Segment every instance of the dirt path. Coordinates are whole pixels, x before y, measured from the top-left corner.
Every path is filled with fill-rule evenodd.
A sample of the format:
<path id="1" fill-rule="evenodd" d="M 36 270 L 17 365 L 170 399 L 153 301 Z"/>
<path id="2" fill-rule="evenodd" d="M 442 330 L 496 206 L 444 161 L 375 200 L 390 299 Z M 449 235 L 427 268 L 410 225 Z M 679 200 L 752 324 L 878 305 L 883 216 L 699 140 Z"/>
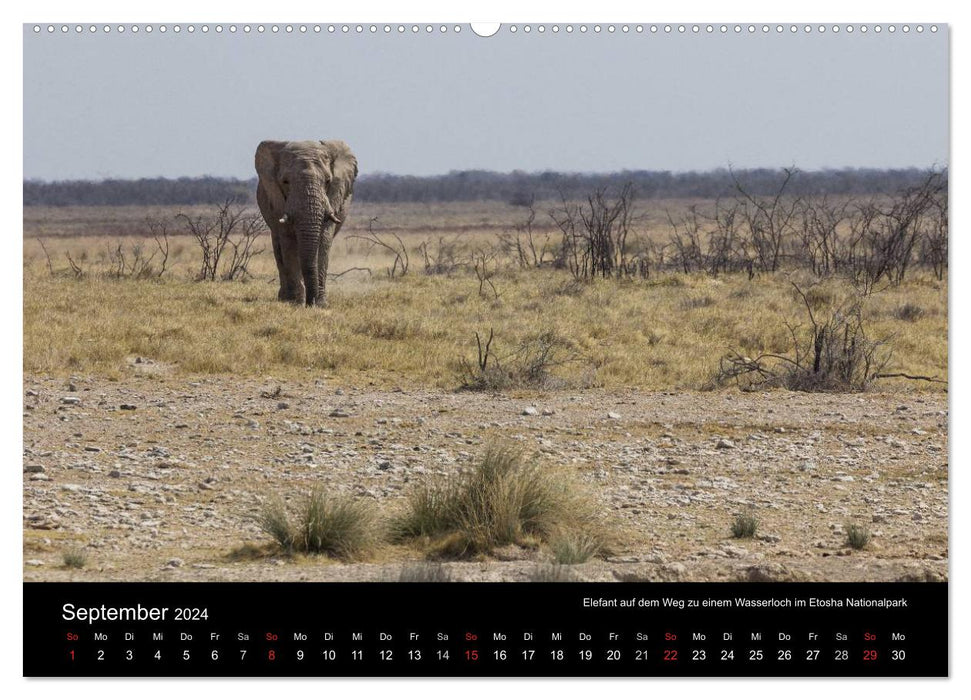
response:
<path id="1" fill-rule="evenodd" d="M 948 577 L 947 395 L 938 394 L 663 393 L 586 391 L 516 397 L 424 391 L 379 391 L 313 382 L 283 384 L 215 377 L 193 380 L 159 375 L 111 381 L 86 376 L 69 381 L 30 376 L 24 380 L 24 580 L 393 580 L 423 556 L 415 549 L 387 546 L 370 562 L 346 565 L 320 558 L 289 559 L 268 554 L 234 560 L 230 553 L 244 543 L 267 544 L 251 518 L 268 492 L 296 493 L 320 480 L 332 488 L 374 498 L 391 509 L 422 476 L 452 472 L 472 462 L 491 438 L 519 440 L 554 463 L 575 469 L 603 499 L 603 506 L 626 535 L 624 549 L 607 560 L 554 570 L 542 561 L 544 553 L 512 548 L 495 560 L 446 564 L 445 571 L 455 580 L 523 580 L 559 576 L 596 580 L 937 580 Z M 752 509 L 762 517 L 757 539 L 733 540 L 728 529 L 735 513 Z M 846 548 L 843 527 L 849 520 L 869 527 L 872 543 L 863 552 Z M 62 554 L 72 545 L 85 545 L 88 562 L 83 570 L 63 567 Z"/>

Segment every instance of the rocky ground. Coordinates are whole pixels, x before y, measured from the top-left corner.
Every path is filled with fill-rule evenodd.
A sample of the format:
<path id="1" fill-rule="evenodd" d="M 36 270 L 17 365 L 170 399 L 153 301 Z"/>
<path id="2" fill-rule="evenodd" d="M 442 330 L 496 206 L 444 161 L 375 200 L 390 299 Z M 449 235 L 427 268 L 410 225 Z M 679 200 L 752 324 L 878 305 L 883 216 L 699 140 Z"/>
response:
<path id="1" fill-rule="evenodd" d="M 459 580 L 536 580 L 555 577 L 589 580 L 943 580 L 948 570 L 947 395 L 938 393 L 821 394 L 712 392 L 708 393 L 566 392 L 513 396 L 337 386 L 326 380 L 299 382 L 210 377 L 195 380 L 142 371 L 120 382 L 84 376 L 66 380 L 27 375 L 24 381 L 24 579 L 31 580 L 386 580 L 433 575 Z M 277 553 L 252 520 L 268 493 L 297 494 L 319 480 L 333 489 L 373 498 L 388 512 L 401 504 L 402 495 L 427 475 L 448 474 L 470 463 L 496 437 L 520 441 L 554 464 L 573 468 L 602 499 L 603 508 L 623 535 L 621 547 L 609 558 L 571 567 L 552 568 L 542 550 L 506 548 L 487 560 L 446 563 L 441 569 L 419 567 L 420 550 L 389 545 L 363 563 L 343 564 L 320 557 L 287 558 Z M 734 514 L 753 510 L 761 519 L 756 539 L 733 539 L 729 530 Z M 861 552 L 846 547 L 844 528 L 851 521 L 868 527 L 873 538 Z M 80 546 L 87 555 L 83 569 L 64 566 L 64 552 Z"/>

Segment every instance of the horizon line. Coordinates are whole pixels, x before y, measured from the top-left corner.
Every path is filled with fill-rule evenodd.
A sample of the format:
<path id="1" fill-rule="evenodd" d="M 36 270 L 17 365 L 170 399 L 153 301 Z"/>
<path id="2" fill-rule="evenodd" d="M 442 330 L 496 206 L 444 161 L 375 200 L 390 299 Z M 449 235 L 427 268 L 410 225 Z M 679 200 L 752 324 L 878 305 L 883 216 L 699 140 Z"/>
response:
<path id="1" fill-rule="evenodd" d="M 632 173 L 665 174 L 678 176 L 683 175 L 707 175 L 732 172 L 779 171 L 790 169 L 799 174 L 827 173 L 853 171 L 888 172 L 916 170 L 920 171 L 947 170 L 950 164 L 945 162 L 922 166 L 918 165 L 885 167 L 873 166 L 830 166 L 808 169 L 802 169 L 795 165 L 781 166 L 759 166 L 735 168 L 730 165 L 704 169 L 688 169 L 684 170 L 627 168 L 608 171 L 579 171 L 546 169 L 529 171 L 520 169 L 506 170 L 495 170 L 483 168 L 454 169 L 446 172 L 422 175 L 381 171 L 359 174 L 359 180 L 377 177 L 430 179 L 446 177 L 466 173 L 478 173 L 494 175 L 518 175 L 533 176 L 550 175 L 595 177 L 600 176 L 614 176 Z M 246 182 L 257 178 L 255 173 L 247 178 L 234 175 L 214 175 L 210 174 L 169 176 L 165 175 L 78 177 L 49 179 L 41 177 L 22 177 L 23 182 L 48 184 L 67 182 L 100 182 L 117 181 L 202 179 L 231 180 Z"/>

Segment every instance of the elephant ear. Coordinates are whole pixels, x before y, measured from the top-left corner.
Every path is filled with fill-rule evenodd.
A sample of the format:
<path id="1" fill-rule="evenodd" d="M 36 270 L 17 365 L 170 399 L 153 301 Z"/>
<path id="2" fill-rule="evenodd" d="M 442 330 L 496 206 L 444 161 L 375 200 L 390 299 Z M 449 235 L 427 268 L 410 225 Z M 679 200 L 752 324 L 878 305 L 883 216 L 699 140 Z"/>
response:
<path id="1" fill-rule="evenodd" d="M 280 154 L 286 142 L 280 141 L 263 141 L 258 146 L 255 156 L 255 166 L 259 177 L 259 181 L 268 197 L 272 211 L 276 214 L 284 212 L 285 200 L 277 173 L 279 165 Z"/>
<path id="2" fill-rule="evenodd" d="M 332 141 L 320 141 L 329 159 L 332 173 L 332 178 L 328 186 L 328 197 L 334 209 L 342 219 L 345 206 L 353 194 L 353 186 L 358 173 L 358 161 L 345 142 L 337 140 Z"/>

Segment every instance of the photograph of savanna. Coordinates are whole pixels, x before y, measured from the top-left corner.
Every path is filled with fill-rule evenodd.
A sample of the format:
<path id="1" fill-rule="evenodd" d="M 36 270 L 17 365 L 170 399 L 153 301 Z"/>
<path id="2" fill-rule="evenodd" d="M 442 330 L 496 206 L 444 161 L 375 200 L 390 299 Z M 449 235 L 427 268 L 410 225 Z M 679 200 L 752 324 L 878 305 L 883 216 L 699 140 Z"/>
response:
<path id="1" fill-rule="evenodd" d="M 466 25 L 223 25 L 24 26 L 23 391 L 23 574 L 26 581 L 934 581 L 948 579 L 948 42 L 946 26 L 804 28 L 772 25 L 679 32 L 649 25 L 505 25 L 492 37 L 479 37 Z"/>

